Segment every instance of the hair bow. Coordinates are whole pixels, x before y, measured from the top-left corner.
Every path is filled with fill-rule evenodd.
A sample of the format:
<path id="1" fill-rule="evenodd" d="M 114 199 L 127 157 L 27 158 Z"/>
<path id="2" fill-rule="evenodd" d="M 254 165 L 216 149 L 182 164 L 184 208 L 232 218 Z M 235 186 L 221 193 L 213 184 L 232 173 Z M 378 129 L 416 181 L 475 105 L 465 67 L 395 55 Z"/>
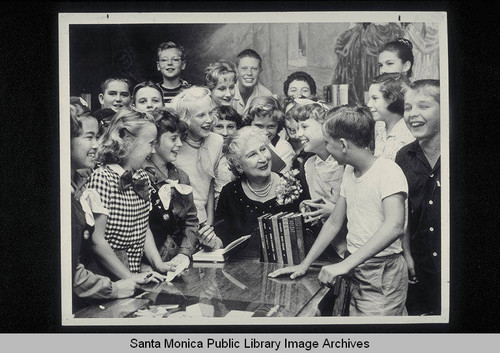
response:
<path id="1" fill-rule="evenodd" d="M 121 191 L 125 191 L 131 187 L 132 187 L 135 193 L 140 197 L 146 201 L 149 201 L 149 192 L 148 187 L 149 187 L 147 179 L 134 179 L 131 171 L 127 171 L 121 175 L 120 180 L 119 186 Z"/>

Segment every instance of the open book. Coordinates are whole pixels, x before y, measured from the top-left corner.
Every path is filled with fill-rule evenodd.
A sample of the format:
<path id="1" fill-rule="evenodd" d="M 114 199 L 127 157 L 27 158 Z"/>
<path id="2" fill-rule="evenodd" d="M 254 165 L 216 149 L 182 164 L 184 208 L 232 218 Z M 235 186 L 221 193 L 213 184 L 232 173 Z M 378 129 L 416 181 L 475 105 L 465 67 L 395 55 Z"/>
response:
<path id="1" fill-rule="evenodd" d="M 218 262 L 223 262 L 231 255 L 229 254 L 233 252 L 240 248 L 243 243 L 249 239 L 251 235 L 245 235 L 235 240 L 229 244 L 224 248 L 211 251 L 201 250 L 193 254 L 193 261 Z"/>

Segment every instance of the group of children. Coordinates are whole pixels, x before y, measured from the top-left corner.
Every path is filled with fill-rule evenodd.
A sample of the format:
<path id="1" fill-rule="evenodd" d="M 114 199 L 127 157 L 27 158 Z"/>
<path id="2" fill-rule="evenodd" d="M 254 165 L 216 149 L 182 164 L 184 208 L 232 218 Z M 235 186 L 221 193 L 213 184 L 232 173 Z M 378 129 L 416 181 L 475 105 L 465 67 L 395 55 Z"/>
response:
<path id="1" fill-rule="evenodd" d="M 247 49 L 238 54 L 235 64 L 221 59 L 206 68 L 204 86 L 191 85 L 180 78 L 186 64 L 184 47 L 172 42 L 161 43 L 157 53 L 157 68 L 162 77 L 162 82 L 145 81 L 134 86 L 125 78 L 110 78 L 103 82 L 99 95 L 100 109 L 90 112 L 84 100 L 71 99 L 71 128 L 73 289 L 75 305 L 84 298 L 117 298 L 130 296 L 141 283 L 165 280 L 165 274 L 188 261 L 199 244 L 212 250 L 223 246 L 213 227 L 217 199 L 223 187 L 235 178 L 224 156 L 232 135 L 243 126 L 256 126 L 266 133 L 273 171 L 281 174 L 297 168 L 306 195 L 300 205 L 305 222 L 319 228 L 319 235 L 301 265 L 285 267 L 268 275 L 272 277 L 290 273 L 292 278 L 302 275 L 324 250 L 332 245 L 342 261 L 323 267 L 319 275 L 320 282 L 331 285 L 337 276 L 350 274 L 352 279 L 350 315 L 405 315 L 440 314 L 440 119 L 439 80 L 410 81 L 413 59 L 411 43 L 402 38 L 384 46 L 379 56 L 380 75 L 373 79 L 366 104 L 332 107 L 317 97 L 315 80 L 305 72 L 294 72 L 285 80 L 283 96 L 274 95 L 259 82 L 263 59 L 253 49 Z M 347 232 L 341 232 L 347 218 Z"/>

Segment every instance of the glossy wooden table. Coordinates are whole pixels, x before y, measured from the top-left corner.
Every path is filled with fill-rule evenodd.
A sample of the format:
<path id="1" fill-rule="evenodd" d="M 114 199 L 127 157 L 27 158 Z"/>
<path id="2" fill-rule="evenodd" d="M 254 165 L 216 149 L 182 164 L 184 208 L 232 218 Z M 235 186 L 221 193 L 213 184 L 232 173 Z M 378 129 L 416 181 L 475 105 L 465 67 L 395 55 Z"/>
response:
<path id="1" fill-rule="evenodd" d="M 170 283 L 150 284 L 142 288 L 146 291 L 135 298 L 123 299 L 97 303 L 75 313 L 75 318 L 111 318 L 132 317 L 136 316 L 138 310 L 150 308 L 178 306 L 174 311 L 178 314 L 188 311 L 195 307 L 201 316 L 216 317 L 223 317 L 230 313 L 239 313 L 244 312 L 250 316 L 288 317 L 301 316 L 314 316 L 317 311 L 318 304 L 329 290 L 321 286 L 317 278 L 319 267 L 312 268 L 302 277 L 292 280 L 287 276 L 276 278 L 266 277 L 269 273 L 283 266 L 275 263 L 261 263 L 255 260 L 230 260 L 225 263 L 194 263 L 180 275 Z"/>

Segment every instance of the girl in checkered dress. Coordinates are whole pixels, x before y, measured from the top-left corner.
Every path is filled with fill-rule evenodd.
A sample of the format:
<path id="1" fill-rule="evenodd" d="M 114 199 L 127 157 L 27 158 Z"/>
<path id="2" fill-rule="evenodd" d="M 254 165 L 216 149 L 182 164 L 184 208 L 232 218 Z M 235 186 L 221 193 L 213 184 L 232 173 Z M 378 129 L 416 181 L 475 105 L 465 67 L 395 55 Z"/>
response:
<path id="1" fill-rule="evenodd" d="M 141 113 L 123 107 L 113 118 L 108 129 L 101 138 L 97 153 L 97 158 L 103 165 L 95 170 L 89 179 L 88 188 L 97 191 L 104 207 L 108 211 L 108 215 L 96 214 L 92 248 L 95 261 L 96 271 L 103 273 L 113 278 L 130 278 L 141 271 L 141 262 L 143 255 L 155 270 L 162 273 L 175 270 L 175 265 L 161 260 L 149 227 L 149 213 L 151 209 L 150 194 L 150 182 L 146 173 L 141 169 L 147 157 L 155 152 L 155 146 L 157 130 L 152 118 L 148 113 Z M 155 277 L 159 279 L 165 279 L 161 274 L 154 272 Z"/>

